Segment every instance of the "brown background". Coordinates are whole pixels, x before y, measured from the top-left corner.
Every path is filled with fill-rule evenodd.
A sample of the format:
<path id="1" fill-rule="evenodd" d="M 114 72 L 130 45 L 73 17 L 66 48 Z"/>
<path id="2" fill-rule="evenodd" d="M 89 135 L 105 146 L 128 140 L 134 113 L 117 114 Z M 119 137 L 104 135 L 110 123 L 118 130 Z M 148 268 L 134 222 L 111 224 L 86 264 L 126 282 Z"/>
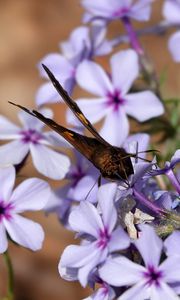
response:
<path id="1" fill-rule="evenodd" d="M 34 96 L 37 89 L 43 81 L 40 78 L 36 66 L 39 60 L 48 53 L 58 51 L 58 46 L 59 42 L 66 39 L 74 28 L 80 25 L 82 10 L 79 4 L 80 1 L 70 0 L 53 0 L 49 1 L 45 0 L 0 0 L 0 110 L 0 114 L 3 114 L 15 121 L 17 120 L 16 114 L 16 110 L 7 103 L 8 100 L 13 100 L 31 107 L 34 107 Z M 68 299 L 78 300 L 88 295 L 88 292 L 80 288 L 79 284 L 66 282 L 59 277 L 57 267 L 60 255 L 65 247 L 72 241 L 72 235 L 64 230 L 58 223 L 55 216 L 44 217 L 40 212 L 30 217 L 40 222 L 43 226 L 46 233 L 46 237 L 43 249 L 35 254 L 20 247 L 10 245 L 10 252 L 13 262 L 15 273 L 15 288 L 17 300 L 54 300 L 59 299 L 63 300 Z M 170 96 L 175 96 L 180 94 L 180 87 L 179 85 L 180 73 L 179 65 L 172 62 L 171 58 L 167 50 L 167 39 L 168 35 L 159 38 L 155 37 L 145 37 L 141 39 L 159 74 L 164 70 L 168 71 L 168 75 L 166 85 L 162 89 L 163 95 Z M 0 297 L 5 293 L 6 279 L 6 274 L 2 256 L 0 256 Z M 160 8 L 163 1 L 155 1 L 153 8 L 153 14 L 151 22 L 153 25 L 160 17 Z M 56 105 L 56 117 L 61 123 L 65 123 L 64 108 Z M 39 176 L 29 162 L 22 175 L 26 178 L 30 169 L 32 176 Z M 116 36 L 119 32 L 119 24 L 112 25 L 112 35 Z M 136 27 L 141 27 L 141 25 L 135 23 Z"/>

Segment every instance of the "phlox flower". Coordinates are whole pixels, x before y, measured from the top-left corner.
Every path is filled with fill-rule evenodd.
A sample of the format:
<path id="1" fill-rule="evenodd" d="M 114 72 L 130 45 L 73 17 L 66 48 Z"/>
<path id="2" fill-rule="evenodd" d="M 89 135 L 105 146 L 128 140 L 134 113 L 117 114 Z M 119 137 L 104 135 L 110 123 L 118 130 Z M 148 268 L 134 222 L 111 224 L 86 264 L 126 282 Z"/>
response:
<path id="1" fill-rule="evenodd" d="M 69 158 L 65 155 L 54 150 L 49 148 L 48 146 L 53 146 L 60 145 L 65 146 L 67 145 L 66 141 L 62 138 L 60 138 L 50 132 L 42 132 L 44 125 L 42 122 L 32 116 L 28 115 L 25 111 L 21 111 L 18 115 L 21 122 L 22 123 L 22 127 L 16 125 L 3 116 L 0 116 L 0 140 L 14 140 L 4 145 L 0 146 L 0 164 L 10 164 L 17 165 L 21 163 L 26 157 L 30 152 L 31 154 L 33 163 L 36 169 L 43 175 L 53 179 L 60 179 L 64 178 L 70 167 L 70 162 Z M 40 111 L 48 117 L 52 117 L 52 110 L 47 109 Z"/>
<path id="2" fill-rule="evenodd" d="M 117 287 L 126 287 L 127 289 L 117 300 L 147 300 L 145 299 L 154 300 L 162 299 L 175 300 L 179 299 L 172 284 L 180 284 L 180 256 L 174 255 L 168 257 L 160 263 L 163 247 L 163 242 L 156 234 L 153 228 L 148 225 L 141 225 L 141 230 L 140 237 L 135 241 L 133 243 L 142 257 L 144 265 L 136 263 L 123 256 L 117 256 L 108 259 L 102 267 L 100 267 L 99 272 L 101 278 L 111 285 Z"/>
<path id="3" fill-rule="evenodd" d="M 151 6 L 152 0 L 135 0 L 137 1 L 129 0 L 99 0 L 95 1 L 87 0 L 81 0 L 81 4 L 86 11 L 86 12 L 84 16 L 84 21 L 87 22 L 92 21 L 98 19 L 109 21 L 120 19 L 126 17 L 134 19 L 138 21 L 148 21 L 150 17 L 151 11 Z"/>
<path id="4" fill-rule="evenodd" d="M 129 124 L 127 114 L 141 122 L 143 122 L 151 118 L 161 115 L 164 111 L 163 105 L 154 93 L 150 91 L 145 91 L 134 93 L 128 93 L 134 81 L 138 77 L 139 69 L 138 56 L 134 50 L 128 49 L 130 50 L 121 51 L 113 55 L 110 60 L 111 70 L 111 74 L 110 76 L 105 72 L 101 66 L 91 61 L 84 61 L 78 66 L 76 77 L 78 84 L 84 89 L 91 93 L 95 94 L 95 99 L 79 99 L 77 103 L 89 120 L 93 123 L 99 122 L 102 118 L 106 118 L 100 132 L 100 134 L 110 143 L 117 146 L 121 146 L 127 137 L 129 132 Z M 72 113 L 73 112 L 68 111 L 67 119 L 71 124 L 78 125 L 79 123 Z"/>
<path id="5" fill-rule="evenodd" d="M 15 181 L 15 169 L 12 165 L 8 167 L 0 168 L 0 180 L 1 184 L 0 191 L 0 253 L 6 252 L 8 245 L 8 240 L 7 236 L 6 231 L 11 239 L 15 242 L 20 245 L 28 248 L 32 250 L 38 250 L 42 247 L 42 243 L 44 239 L 44 234 L 43 230 L 40 225 L 18 214 L 27 211 L 33 211 L 40 210 L 44 207 L 50 196 L 50 190 L 49 186 L 45 181 L 35 178 L 31 178 L 24 181 L 13 190 L 13 188 Z"/>
<path id="6" fill-rule="evenodd" d="M 111 287 L 107 284 L 106 283 L 102 283 L 99 289 L 96 290 L 92 295 L 88 297 L 83 299 L 84 300 L 111 300 L 115 299 L 115 293 L 112 287 Z"/>
<path id="7" fill-rule="evenodd" d="M 163 14 L 165 18 L 169 23 L 174 24 L 180 24 L 180 1 L 178 0 L 165 0 L 164 3 L 163 10 Z M 168 46 L 170 52 L 175 62 L 180 62 L 180 31 L 176 31 L 178 32 L 173 33 L 169 39 Z"/>
<path id="8" fill-rule="evenodd" d="M 40 75 L 46 79 L 49 79 L 46 73 L 42 67 L 42 63 L 43 64 L 47 65 L 69 94 L 71 94 L 75 85 L 76 81 L 76 70 L 79 64 L 85 59 L 92 59 L 93 56 L 99 56 L 107 54 L 111 52 L 112 48 L 109 42 L 105 39 L 106 29 L 101 26 L 92 26 L 91 29 L 85 26 L 81 26 L 72 31 L 69 40 L 61 43 L 60 46 L 62 54 L 56 53 L 52 53 L 47 55 L 42 59 L 38 65 Z M 46 103 L 54 103 L 59 101 L 60 97 L 56 90 L 54 88 L 51 82 L 47 82 L 41 86 L 37 92 L 36 97 L 36 102 L 38 106 L 42 105 Z"/>
<path id="9" fill-rule="evenodd" d="M 67 278 L 68 274 L 72 273 L 73 269 L 82 286 L 86 286 L 90 273 L 101 263 L 107 259 L 108 254 L 128 247 L 130 241 L 128 236 L 120 226 L 116 226 L 117 220 L 117 212 L 114 204 L 114 200 L 116 195 L 117 187 L 115 183 L 109 183 L 99 188 L 98 195 L 98 209 L 92 204 L 88 202 L 81 202 L 78 208 L 72 211 L 69 217 L 69 223 L 71 228 L 79 233 L 80 236 L 86 237 L 84 241 L 81 245 L 69 245 L 64 251 L 61 257 L 59 265 L 59 271 L 62 277 Z"/>

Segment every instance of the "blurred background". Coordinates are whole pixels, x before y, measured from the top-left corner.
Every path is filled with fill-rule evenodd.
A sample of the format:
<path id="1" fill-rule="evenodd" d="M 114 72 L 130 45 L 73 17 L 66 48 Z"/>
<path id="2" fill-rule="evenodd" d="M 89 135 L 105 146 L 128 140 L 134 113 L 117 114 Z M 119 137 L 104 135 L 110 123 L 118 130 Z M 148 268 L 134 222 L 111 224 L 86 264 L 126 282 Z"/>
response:
<path id="1" fill-rule="evenodd" d="M 7 1 L 0 0 L 0 104 L 0 113 L 11 119 L 13 121 L 17 121 L 16 113 L 16 109 L 8 104 L 8 100 L 14 101 L 25 105 L 31 107 L 35 106 L 34 97 L 38 88 L 43 81 L 39 76 L 37 68 L 37 64 L 42 57 L 47 54 L 53 52 L 58 52 L 59 48 L 58 46 L 60 41 L 66 40 L 73 29 L 81 24 L 81 18 L 83 10 L 80 6 L 80 1 L 74 0 L 53 0 L 49 1 L 45 0 L 5 0 Z M 73 235 L 65 230 L 59 224 L 56 217 L 52 215 L 47 217 L 41 213 L 37 213 L 30 217 L 41 223 L 45 230 L 46 236 L 43 249 L 39 252 L 33 253 L 20 247 L 11 244 L 10 249 L 10 254 L 12 258 L 15 274 L 15 292 L 17 300 L 54 300 L 59 299 L 63 300 L 68 299 L 78 300 L 85 297 L 89 294 L 89 290 L 84 290 L 76 283 L 69 283 L 60 278 L 57 267 L 60 256 L 65 246 L 73 242 Z M 167 75 L 166 85 L 162 86 L 162 92 L 166 97 L 180 96 L 180 87 L 179 83 L 180 75 L 180 70 L 179 65 L 173 62 L 167 49 L 167 41 L 170 31 L 167 34 L 160 37 L 149 36 L 141 38 L 142 43 L 156 68 L 158 75 L 165 71 Z M 3 257 L 0 255 L 0 297 L 4 296 L 6 289 L 6 270 L 4 264 Z M 145 24 L 145 26 L 156 23 L 162 18 L 161 11 L 163 1 L 156 1 L 153 5 L 153 14 L 150 22 Z M 65 124 L 65 109 L 63 105 L 53 105 L 56 109 L 55 117 L 61 124 Z M 25 179 L 29 176 L 39 176 L 29 162 L 22 175 Z M 114 24 L 111 28 L 111 35 L 115 36 L 119 34 L 119 24 Z M 144 24 L 135 24 L 136 28 L 141 28 Z M 107 64 L 106 58 L 101 59 L 102 64 Z M 77 91 L 76 96 L 83 91 Z M 53 186 L 60 184 L 52 182 Z"/>

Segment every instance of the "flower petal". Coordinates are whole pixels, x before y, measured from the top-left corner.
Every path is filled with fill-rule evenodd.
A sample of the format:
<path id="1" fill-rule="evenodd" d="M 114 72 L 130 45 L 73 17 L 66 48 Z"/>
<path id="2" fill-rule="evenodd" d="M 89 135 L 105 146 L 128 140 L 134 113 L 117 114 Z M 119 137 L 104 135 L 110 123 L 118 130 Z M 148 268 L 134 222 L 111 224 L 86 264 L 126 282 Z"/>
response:
<path id="1" fill-rule="evenodd" d="M 147 225 L 141 225 L 140 228 L 142 231 L 139 238 L 135 241 L 134 242 L 134 243 L 141 255 L 144 261 L 146 266 L 151 265 L 156 267 L 157 266 L 158 266 L 161 255 L 161 252 L 163 247 L 163 243 L 161 239 L 156 235 L 155 231 L 151 226 Z M 151 247 L 149 246 L 149 242 L 147 241 L 151 241 Z M 153 251 L 153 256 L 152 254 Z"/>
<path id="2" fill-rule="evenodd" d="M 159 270 L 162 271 L 163 275 L 163 280 L 168 283 L 172 284 L 178 282 L 176 283 L 180 283 L 180 255 L 173 255 L 175 256 L 170 256 L 165 260 L 163 261 L 159 267 Z"/>
<path id="3" fill-rule="evenodd" d="M 29 210 L 31 211 L 38 210 L 44 208 L 51 195 L 50 190 L 48 183 L 43 180 L 35 178 L 30 178 L 21 183 L 14 191 L 11 197 L 11 203 L 13 203 L 15 207 L 15 212 L 21 212 Z"/>
<path id="4" fill-rule="evenodd" d="M 143 122 L 151 118 L 157 117 L 158 116 L 164 113 L 164 108 L 162 104 L 158 98 L 153 92 L 149 91 L 142 91 L 144 92 L 139 92 L 131 94 L 126 95 L 125 97 L 127 101 L 125 105 L 125 109 L 126 113 L 138 120 L 138 121 Z"/>
<path id="5" fill-rule="evenodd" d="M 21 128 L 8 120 L 7 118 L 1 115 L 0 118 L 0 139 L 4 140 L 7 139 L 14 139 L 19 138 L 19 131 L 21 131 Z"/>
<path id="6" fill-rule="evenodd" d="M 138 133 L 128 136 L 128 137 L 123 145 L 123 146 L 129 154 L 130 153 L 135 153 L 136 155 L 136 150 L 138 150 L 137 154 L 139 157 L 144 158 L 146 157 L 146 153 L 145 152 L 148 148 L 150 140 L 150 136 L 148 134 L 144 133 Z M 133 146 L 133 152 L 131 145 Z M 139 152 L 140 154 L 139 156 L 138 154 Z M 135 149 L 134 146 L 135 144 Z"/>
<path id="7" fill-rule="evenodd" d="M 118 250 L 122 250 L 128 248 L 130 244 L 130 239 L 126 232 L 119 226 L 118 226 L 115 231 L 112 232 L 111 237 L 111 238 L 108 245 L 109 251 L 109 252 L 113 252 Z"/>
<path id="8" fill-rule="evenodd" d="M 115 208 L 114 201 L 116 195 L 117 189 L 117 184 L 113 183 L 107 183 L 109 184 L 105 184 L 99 188 L 97 198 L 98 196 L 98 202 L 102 216 L 103 222 L 106 229 L 107 227 L 107 229 L 110 234 L 113 230 L 117 221 L 117 212 Z"/>
<path id="9" fill-rule="evenodd" d="M 164 3 L 163 10 L 163 14 L 166 19 L 167 20 L 172 23 L 179 23 L 180 17 L 180 6 L 178 1 L 166 0 Z"/>
<path id="10" fill-rule="evenodd" d="M 153 1 L 154 0 L 139 0 L 133 5 L 130 11 L 129 16 L 130 17 L 138 21 L 148 21 L 150 19 L 151 11 L 151 5 Z"/>
<path id="11" fill-rule="evenodd" d="M 16 165 L 22 162 L 22 161 L 28 153 L 29 151 L 29 145 L 20 141 L 21 140 L 15 140 L 15 141 L 8 143 L 4 145 L 0 146 L 0 165 L 6 165 L 11 164 Z"/>
<path id="12" fill-rule="evenodd" d="M 0 190 L 0 199 L 4 201 L 9 201 L 10 195 L 11 197 L 12 190 L 14 186 L 16 174 L 15 173 L 15 168 L 13 166 L 9 166 L 7 167 L 1 167 L 0 170 L 0 181 L 1 185 Z"/>
<path id="13" fill-rule="evenodd" d="M 10 237 L 17 243 L 34 251 L 38 250 L 42 248 L 42 243 L 44 239 L 44 233 L 42 228 L 39 224 L 25 218 L 19 215 L 14 214 L 10 220 L 10 221 L 5 220 L 4 223 Z"/>
<path id="14" fill-rule="evenodd" d="M 103 226 L 102 221 L 94 205 L 88 202 L 84 202 L 82 201 L 78 208 L 73 210 L 69 217 L 69 223 L 73 230 L 78 231 L 76 232 L 86 233 L 91 235 L 94 237 L 98 238 L 100 229 L 103 229 Z"/>
<path id="15" fill-rule="evenodd" d="M 53 103 L 62 102 L 62 99 L 54 87 L 51 82 L 47 82 L 47 83 L 42 84 L 39 89 L 38 89 L 36 94 L 35 99 L 37 106 L 40 106 L 49 103 Z"/>
<path id="16" fill-rule="evenodd" d="M 37 170 L 43 175 L 56 180 L 64 178 L 69 169 L 70 165 L 70 161 L 68 157 L 65 155 L 57 152 L 43 145 L 37 144 L 36 145 L 32 144 L 30 145 L 30 149 L 32 156 L 33 162 Z"/>
<path id="17" fill-rule="evenodd" d="M 143 279 L 142 274 L 145 270 L 146 269 L 142 266 L 137 264 L 122 256 L 120 256 L 113 258 L 109 258 L 99 269 L 99 273 L 101 278 L 106 282 L 111 285 L 120 287 L 121 286 L 132 285 L 136 283 L 137 283 Z"/>
<path id="18" fill-rule="evenodd" d="M 109 109 L 110 108 L 106 105 L 106 101 L 108 101 L 104 98 L 97 98 L 95 99 L 80 99 L 77 101 L 76 102 L 84 114 L 91 123 L 95 123 L 99 121 L 105 116 Z M 80 124 L 78 119 L 77 118 L 72 112 L 69 108 L 67 111 L 67 119 L 68 123 L 79 126 L 78 125 Z"/>
<path id="19" fill-rule="evenodd" d="M 7 249 L 8 247 L 8 242 L 5 229 L 4 224 L 0 222 L 0 253 L 4 253 Z"/>
<path id="20" fill-rule="evenodd" d="M 180 31 L 178 31 L 171 35 L 171 37 L 169 38 L 168 47 L 170 52 L 175 62 L 180 62 Z"/>
<path id="21" fill-rule="evenodd" d="M 180 255 L 179 249 L 180 241 L 180 231 L 175 231 L 170 235 L 168 237 L 164 242 L 165 249 L 166 255 L 170 256 L 171 255 Z"/>
<path id="22" fill-rule="evenodd" d="M 104 139 L 108 141 L 111 144 L 119 147 L 122 146 L 122 145 L 127 137 L 129 132 L 129 125 L 127 117 L 123 108 L 122 106 L 118 111 L 111 111 L 106 117 L 103 125 L 100 131 L 100 133 Z"/>
<path id="23" fill-rule="evenodd" d="M 88 91 L 93 94 L 100 96 L 105 96 L 108 92 L 112 92 L 113 90 L 112 85 L 109 78 L 102 67 L 96 63 L 91 61 L 84 61 L 78 66 L 76 74 L 76 79 L 79 85 L 84 89 Z"/>
<path id="24" fill-rule="evenodd" d="M 174 290 L 164 282 L 161 282 L 160 287 L 157 288 L 157 287 L 153 285 L 151 288 L 151 295 L 150 295 L 152 300 L 159 300 L 163 299 L 174 300 L 178 300 L 179 298 L 179 296 L 177 296 Z"/>
<path id="25" fill-rule="evenodd" d="M 125 95 L 132 85 L 134 81 L 138 76 L 139 72 L 139 67 L 138 56 L 134 50 L 130 49 L 128 50 L 121 51 L 113 55 L 110 60 L 112 72 L 112 81 L 115 88 L 121 91 L 122 95 Z"/>
<path id="26" fill-rule="evenodd" d="M 132 287 L 130 288 L 119 297 L 118 296 L 117 300 L 146 300 L 144 299 L 156 300 L 153 298 L 149 298 L 149 290 L 145 284 L 143 280 L 139 282 Z M 159 300 L 161 299 L 156 299 Z"/>

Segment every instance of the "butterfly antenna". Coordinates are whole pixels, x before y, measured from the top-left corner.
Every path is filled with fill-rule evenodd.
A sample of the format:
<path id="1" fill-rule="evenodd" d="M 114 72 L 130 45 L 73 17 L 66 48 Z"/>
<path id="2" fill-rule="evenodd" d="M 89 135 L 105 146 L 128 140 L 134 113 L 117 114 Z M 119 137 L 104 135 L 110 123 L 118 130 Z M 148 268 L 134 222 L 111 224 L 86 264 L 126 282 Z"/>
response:
<path id="1" fill-rule="evenodd" d="M 87 200 L 88 197 L 91 192 L 94 188 L 97 183 L 99 188 L 99 178 L 102 176 L 100 175 L 93 185 L 88 192 L 84 200 Z"/>

